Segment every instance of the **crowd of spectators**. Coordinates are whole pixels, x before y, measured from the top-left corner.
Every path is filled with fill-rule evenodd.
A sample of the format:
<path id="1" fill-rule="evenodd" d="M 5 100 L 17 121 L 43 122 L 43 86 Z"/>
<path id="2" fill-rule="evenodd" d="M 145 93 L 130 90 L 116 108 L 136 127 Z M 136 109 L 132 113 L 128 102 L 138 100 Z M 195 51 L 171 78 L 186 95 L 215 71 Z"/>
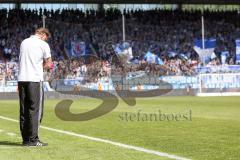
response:
<path id="1" fill-rule="evenodd" d="M 122 13 L 117 9 L 99 10 L 101 11 L 89 10 L 85 12 L 78 10 L 70 10 L 66 9 L 62 10 L 28 10 L 16 9 L 6 10 L 2 9 L 0 12 L 0 59 L 0 74 L 6 72 L 5 76 L 10 80 L 16 79 L 17 71 L 17 66 L 19 51 L 19 47 L 22 40 L 30 36 L 36 28 L 42 26 L 42 19 L 43 13 L 46 17 L 46 25 L 52 34 L 49 42 L 51 49 L 54 62 L 54 69 L 46 74 L 49 78 L 52 74 L 55 79 L 74 78 L 84 75 L 95 77 L 97 76 L 109 76 L 111 67 L 111 58 L 112 54 L 108 47 L 111 44 L 116 44 L 122 41 Z M 121 73 L 128 71 L 147 70 L 152 73 L 171 75 L 190 75 L 195 74 L 194 67 L 201 65 L 198 54 L 194 50 L 194 39 L 201 38 L 201 11 L 162 10 L 156 9 L 151 11 L 135 10 L 125 10 L 124 14 L 126 18 L 126 39 L 132 47 L 133 55 L 140 63 L 136 66 L 130 65 L 124 69 L 120 67 L 113 71 Z M 229 51 L 229 55 L 227 59 L 227 64 L 235 64 L 236 54 L 235 40 L 240 37 L 240 14 L 236 11 L 216 12 L 204 11 L 205 25 L 205 38 L 216 38 L 217 45 L 215 49 L 216 58 L 207 65 L 217 65 L 221 64 L 220 57 L 222 51 Z M 80 41 L 85 42 L 89 49 L 87 54 L 93 54 L 98 57 L 98 61 L 90 61 L 85 57 L 77 58 L 73 58 L 69 55 L 68 51 L 73 41 Z M 151 50 L 162 59 L 164 63 L 160 66 L 143 63 L 143 55 L 150 50 Z M 180 55 L 185 55 L 187 59 L 180 58 Z M 174 57 L 169 54 L 175 53 Z"/>

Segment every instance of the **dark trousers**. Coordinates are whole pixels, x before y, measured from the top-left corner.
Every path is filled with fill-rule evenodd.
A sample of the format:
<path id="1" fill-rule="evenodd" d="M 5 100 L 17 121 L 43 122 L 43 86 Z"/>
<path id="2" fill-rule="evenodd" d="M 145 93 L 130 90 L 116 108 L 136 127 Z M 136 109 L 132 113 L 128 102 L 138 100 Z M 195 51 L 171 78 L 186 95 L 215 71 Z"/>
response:
<path id="1" fill-rule="evenodd" d="M 42 120 L 43 112 L 44 93 L 43 91 L 42 82 L 18 82 L 18 86 L 20 102 L 20 129 L 23 141 L 23 142 L 27 143 L 31 142 L 35 142 L 39 140 L 38 132 L 41 120 Z"/>

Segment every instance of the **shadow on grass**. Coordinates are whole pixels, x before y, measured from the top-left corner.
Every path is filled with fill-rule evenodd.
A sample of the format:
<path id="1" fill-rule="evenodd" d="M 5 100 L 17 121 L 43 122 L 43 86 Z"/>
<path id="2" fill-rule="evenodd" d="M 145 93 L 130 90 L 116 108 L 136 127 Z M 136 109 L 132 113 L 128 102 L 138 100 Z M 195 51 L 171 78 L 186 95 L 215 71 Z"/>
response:
<path id="1" fill-rule="evenodd" d="M 16 142 L 4 141 L 0 141 L 0 146 L 21 146 L 23 145 L 19 142 Z"/>

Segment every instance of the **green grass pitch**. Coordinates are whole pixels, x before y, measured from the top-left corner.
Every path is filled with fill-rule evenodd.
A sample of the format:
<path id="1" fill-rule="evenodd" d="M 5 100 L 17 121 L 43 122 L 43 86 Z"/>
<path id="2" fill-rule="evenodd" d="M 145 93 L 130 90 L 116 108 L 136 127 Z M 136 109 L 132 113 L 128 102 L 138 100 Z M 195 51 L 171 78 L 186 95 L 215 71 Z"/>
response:
<path id="1" fill-rule="evenodd" d="M 49 100 L 45 101 L 45 108 L 44 117 L 42 125 L 53 128 L 85 135 L 100 138 L 162 152 L 196 160 L 240 160 L 240 97 L 157 97 L 155 98 L 149 98 L 137 99 L 137 106 L 130 107 L 121 100 L 116 109 L 109 113 L 101 117 L 89 121 L 79 122 L 73 122 L 63 121 L 57 118 L 54 111 L 55 105 L 61 100 Z M 61 160 L 158 160 L 164 160 L 169 158 L 132 150 L 104 143 L 54 132 L 48 130 L 40 129 L 40 136 L 42 141 L 50 143 L 48 147 L 33 148 L 21 147 L 21 142 L 18 123 L 0 119 L 0 160 Z M 18 120 L 18 113 L 19 111 L 18 100 L 0 100 L 0 116 L 7 117 Z M 94 108 L 102 101 L 89 98 L 82 98 L 74 101 L 71 112 L 76 113 L 85 112 Z M 187 114 L 191 109 L 191 120 L 187 117 L 178 121 L 174 120 L 167 121 L 151 119 L 143 116 L 160 112 L 164 114 Z M 123 116 L 127 115 L 135 115 L 132 120 Z M 140 118 L 135 117 L 141 112 Z"/>

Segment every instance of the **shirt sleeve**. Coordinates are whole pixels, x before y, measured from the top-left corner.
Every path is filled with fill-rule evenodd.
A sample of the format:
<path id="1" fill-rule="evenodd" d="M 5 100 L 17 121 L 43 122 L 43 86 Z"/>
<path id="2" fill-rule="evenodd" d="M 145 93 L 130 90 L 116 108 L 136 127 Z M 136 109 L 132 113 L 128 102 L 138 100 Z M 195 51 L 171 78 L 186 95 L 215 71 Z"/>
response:
<path id="1" fill-rule="evenodd" d="M 44 51 L 44 55 L 43 53 L 44 57 L 43 55 L 44 59 L 49 58 L 51 57 L 50 48 L 48 44 L 46 43 L 45 42 Z"/>

